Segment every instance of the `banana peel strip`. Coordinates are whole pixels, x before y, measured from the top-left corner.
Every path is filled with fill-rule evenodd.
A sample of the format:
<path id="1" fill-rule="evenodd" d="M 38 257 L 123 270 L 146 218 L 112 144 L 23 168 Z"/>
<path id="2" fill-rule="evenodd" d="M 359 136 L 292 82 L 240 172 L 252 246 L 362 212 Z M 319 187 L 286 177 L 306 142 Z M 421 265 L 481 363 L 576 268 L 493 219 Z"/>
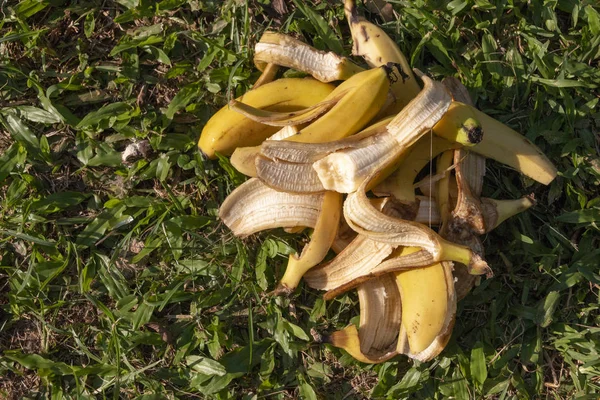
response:
<path id="1" fill-rule="evenodd" d="M 288 35 L 267 31 L 262 36 L 260 40 L 255 46 L 254 62 L 258 69 L 262 71 L 268 63 L 274 64 L 298 70 L 310 74 L 316 79 L 323 82 L 330 82 L 338 80 L 344 80 L 364 69 L 351 61 L 332 52 L 324 52 L 317 49 Z"/>
<path id="2" fill-rule="evenodd" d="M 421 170 L 430 163 L 432 158 L 444 151 L 461 146 L 456 143 L 452 143 L 442 138 L 436 136 L 424 135 L 403 155 L 397 169 L 388 177 L 373 188 L 374 193 L 381 196 L 390 195 L 407 202 L 412 202 L 416 201 L 413 184 L 416 177 Z"/>
<path id="3" fill-rule="evenodd" d="M 360 234 L 330 262 L 310 270 L 304 277 L 306 283 L 312 288 L 329 291 L 342 286 L 355 278 L 363 275 L 373 269 L 393 252 L 393 246 L 372 240 Z"/>
<path id="4" fill-rule="evenodd" d="M 342 286 L 356 277 L 363 275 L 375 268 L 393 252 L 393 246 L 378 242 L 372 240 L 363 235 L 358 234 L 353 230 L 348 227 L 347 233 L 351 232 L 352 240 L 346 245 L 343 248 L 333 260 L 310 271 L 305 275 L 305 280 L 308 285 L 313 288 L 323 290 L 331 290 Z M 370 199 L 374 207 L 387 214 L 399 214 L 388 197 L 382 199 Z"/>
<path id="5" fill-rule="evenodd" d="M 438 209 L 436 205 L 434 200 L 427 196 L 416 196 L 419 206 L 417 213 L 415 217 L 415 222 L 421 223 L 431 227 L 439 225 L 441 221 L 441 217 Z"/>
<path id="6" fill-rule="evenodd" d="M 266 229 L 282 227 L 286 228 L 297 227 L 314 227 L 317 222 L 320 212 L 324 194 L 305 195 L 277 191 L 267 186 L 256 178 L 251 178 L 233 191 L 225 200 L 219 210 L 219 217 L 231 230 L 236 236 L 244 237 Z"/>
<path id="7" fill-rule="evenodd" d="M 342 212 L 340 218 L 339 224 L 337 230 L 336 236 L 332 245 L 332 250 L 337 254 L 344 250 L 356 237 L 357 233 L 352 230 L 347 223 L 344 217 Z"/>
<path id="8" fill-rule="evenodd" d="M 499 200 L 488 198 L 482 198 L 482 204 L 485 229 L 486 233 L 490 232 L 507 219 L 526 210 L 535 204 L 533 195 L 528 195 L 517 199 L 503 200 Z"/>
<path id="9" fill-rule="evenodd" d="M 439 121 L 450 106 L 451 98 L 442 84 L 422 75 L 421 78 L 424 83 L 424 88 L 397 116 L 392 119 L 386 127 L 386 131 L 367 138 L 366 145 L 337 151 L 314 163 L 314 167 L 326 189 L 347 193 L 361 190 L 366 191 L 367 185 L 359 188 L 369 176 L 369 181 L 400 157 L 404 152 Z"/>
<path id="10" fill-rule="evenodd" d="M 486 167 L 486 161 L 485 157 L 470 151 L 464 151 L 464 154 L 460 157 L 463 168 L 466 172 L 464 174 L 472 194 L 477 197 L 480 197 L 483 189 L 483 179 L 485 175 Z"/>
<path id="11" fill-rule="evenodd" d="M 230 160 L 233 167 L 241 173 L 250 177 L 257 177 L 256 165 L 255 161 L 260 153 L 261 146 L 240 147 L 236 148 L 232 154 Z M 281 129 L 268 138 L 268 140 L 283 140 L 297 134 L 303 125 L 299 125 L 295 126 L 286 126 Z"/>
<path id="12" fill-rule="evenodd" d="M 315 119 L 329 111 L 347 93 L 343 91 L 334 96 L 330 97 L 325 100 L 314 105 L 297 111 L 283 112 L 271 111 L 254 107 L 240 101 L 233 99 L 229 104 L 230 108 L 252 120 L 266 125 L 283 127 L 286 126 L 293 126 L 307 123 Z"/>
<path id="13" fill-rule="evenodd" d="M 454 151 L 450 150 L 442 153 L 436 161 L 436 165 L 437 175 L 441 175 L 441 178 L 437 180 L 436 185 L 437 189 L 436 190 L 437 194 L 436 199 L 441 218 L 441 226 L 439 231 L 441 236 L 446 237 L 448 230 L 448 225 L 451 215 L 451 207 L 450 188 L 451 184 L 454 180 L 451 171 L 454 167 Z"/>

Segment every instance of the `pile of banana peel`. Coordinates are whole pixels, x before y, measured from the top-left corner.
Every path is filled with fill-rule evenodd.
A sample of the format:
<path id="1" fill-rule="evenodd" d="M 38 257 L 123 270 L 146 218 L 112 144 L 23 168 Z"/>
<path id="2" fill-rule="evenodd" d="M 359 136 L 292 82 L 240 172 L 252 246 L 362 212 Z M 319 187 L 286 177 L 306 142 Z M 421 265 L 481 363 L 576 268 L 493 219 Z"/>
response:
<path id="1" fill-rule="evenodd" d="M 255 47 L 254 63 L 262 73 L 252 89 L 222 108 L 205 124 L 198 146 L 207 157 L 213 158 L 219 153 L 231 157 L 232 166 L 250 178 L 228 196 L 219 209 L 219 218 L 236 236 L 244 237 L 266 229 L 283 228 L 292 234 L 312 229 L 310 240 L 299 254 L 291 255 L 285 272 L 273 294 L 290 295 L 303 279 L 307 286 L 325 291 L 325 300 L 357 289 L 360 306 L 360 324 L 323 336 L 323 341 L 344 349 L 362 363 L 381 363 L 401 353 L 424 362 L 440 354 L 450 338 L 454 323 L 457 301 L 466 295 L 482 275 L 493 276 L 485 259 L 481 236 L 495 228 L 506 219 L 534 205 L 532 196 L 503 200 L 481 197 L 486 158 L 494 159 L 545 185 L 556 177 L 556 168 L 534 144 L 517 132 L 475 108 L 465 87 L 454 77 L 437 82 L 420 71 L 411 69 L 397 45 L 381 28 L 358 15 L 354 0 L 345 0 L 345 11 L 352 35 L 354 56 L 361 57 L 366 66 L 331 52 L 320 51 L 292 37 L 277 32 L 265 32 Z M 306 73 L 306 78 L 276 78 L 285 67 Z M 338 255 L 323 263 L 330 250 Z"/>

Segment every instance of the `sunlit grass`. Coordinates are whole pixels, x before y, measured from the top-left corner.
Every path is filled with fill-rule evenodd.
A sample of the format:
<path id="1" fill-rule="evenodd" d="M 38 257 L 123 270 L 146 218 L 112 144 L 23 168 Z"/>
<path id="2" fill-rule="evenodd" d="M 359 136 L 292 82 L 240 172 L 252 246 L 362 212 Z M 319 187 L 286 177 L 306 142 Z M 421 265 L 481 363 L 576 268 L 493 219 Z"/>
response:
<path id="1" fill-rule="evenodd" d="M 0 33 L 0 398 L 252 399 L 257 398 L 525 398 L 596 399 L 599 391 L 599 277 L 600 165 L 599 156 L 600 8 L 587 1 L 528 2 L 451 1 L 393 1 L 399 19 L 383 25 L 415 66 L 437 78 L 456 76 L 466 85 L 478 107 L 531 138 L 558 165 L 559 177 L 547 188 L 489 161 L 483 195 L 509 199 L 534 192 L 537 204 L 484 238 L 487 259 L 495 272 L 460 303 L 451 343 L 436 360 L 422 365 L 401 357 L 377 366 L 362 365 L 340 350 L 313 343 L 313 332 L 327 333 L 346 326 L 359 312 L 354 293 L 324 303 L 320 292 L 301 286 L 290 299 L 266 296 L 283 272 L 288 254 L 300 248 L 299 237 L 277 230 L 239 240 L 215 218 L 221 201 L 243 179 L 225 160 L 204 160 L 195 146 L 204 122 L 229 99 L 247 91 L 259 74 L 251 63 L 251 48 L 266 27 L 291 33 L 319 48 L 350 53 L 351 45 L 341 2 L 290 1 L 282 14 L 279 1 L 227 1 L 165 0 L 159 3 L 133 0 L 73 2 L 26 0 L 3 5 Z M 128 145 L 148 142 L 147 150 L 124 162 L 121 155 Z M 381 24 L 377 14 L 366 15 Z"/>

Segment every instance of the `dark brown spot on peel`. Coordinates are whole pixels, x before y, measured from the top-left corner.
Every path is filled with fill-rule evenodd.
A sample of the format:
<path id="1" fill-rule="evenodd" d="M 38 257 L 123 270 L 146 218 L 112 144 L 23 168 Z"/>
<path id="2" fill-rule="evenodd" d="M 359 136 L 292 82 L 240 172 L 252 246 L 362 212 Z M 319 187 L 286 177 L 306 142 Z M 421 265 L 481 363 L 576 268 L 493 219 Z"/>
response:
<path id="1" fill-rule="evenodd" d="M 406 73 L 404 71 L 400 64 L 395 64 L 396 67 L 398 72 L 399 73 L 403 83 L 407 80 L 410 79 L 409 75 Z"/>
<path id="2" fill-rule="evenodd" d="M 480 126 L 469 128 L 463 125 L 463 129 L 465 129 L 467 133 L 468 139 L 471 144 L 477 144 L 481 142 L 483 138 L 483 130 Z"/>
<path id="3" fill-rule="evenodd" d="M 363 24 L 361 27 L 361 33 L 365 42 L 369 41 L 370 38 L 367 32 L 367 30 L 365 26 Z"/>

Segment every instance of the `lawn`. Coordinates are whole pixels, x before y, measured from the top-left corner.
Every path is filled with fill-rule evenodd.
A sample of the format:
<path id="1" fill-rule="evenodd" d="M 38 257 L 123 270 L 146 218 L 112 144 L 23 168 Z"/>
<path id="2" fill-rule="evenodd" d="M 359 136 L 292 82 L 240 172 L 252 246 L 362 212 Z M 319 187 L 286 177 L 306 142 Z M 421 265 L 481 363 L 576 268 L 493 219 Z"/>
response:
<path id="1" fill-rule="evenodd" d="M 411 63 L 436 79 L 454 75 L 467 87 L 477 107 L 529 137 L 554 161 L 560 175 L 546 187 L 498 163 L 488 162 L 483 195 L 495 198 L 516 198 L 533 192 L 537 204 L 484 237 L 487 260 L 495 272 L 459 303 L 456 324 L 449 345 L 433 362 L 419 363 L 400 355 L 381 365 L 362 364 L 336 348 L 314 342 L 313 335 L 335 331 L 358 319 L 358 299 L 354 291 L 325 303 L 320 292 L 302 285 L 289 297 L 268 296 L 283 273 L 289 254 L 301 248 L 308 236 L 269 231 L 243 239 L 235 238 L 216 216 L 223 199 L 245 179 L 223 158 L 206 160 L 196 146 L 203 124 L 231 98 L 246 92 L 260 75 L 252 63 L 252 48 L 266 28 L 292 34 L 318 48 L 351 54 L 351 40 L 341 0 L 165 0 L 158 2 L 147 0 L 2 0 L 0 31 L 0 398 L 13 399 L 272 399 L 452 398 L 461 399 L 597 399 L 600 395 L 600 132 L 600 7 L 593 0 L 518 0 L 390 1 L 396 13 L 385 23 L 375 8 L 359 9 L 393 36 Z M 122 153 L 134 143 L 139 152 L 123 162 Z"/>

